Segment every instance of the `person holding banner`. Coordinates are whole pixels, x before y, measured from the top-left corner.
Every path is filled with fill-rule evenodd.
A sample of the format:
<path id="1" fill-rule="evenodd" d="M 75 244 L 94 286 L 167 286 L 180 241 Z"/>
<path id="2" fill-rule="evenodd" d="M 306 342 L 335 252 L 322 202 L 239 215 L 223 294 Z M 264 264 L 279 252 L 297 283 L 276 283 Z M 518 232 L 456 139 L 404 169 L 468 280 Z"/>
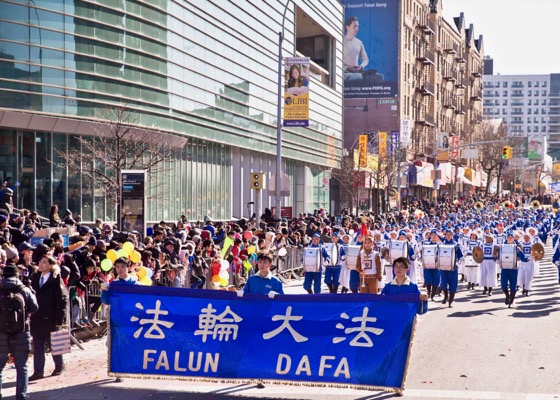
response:
<path id="1" fill-rule="evenodd" d="M 383 295 L 417 294 L 420 295 L 421 302 L 418 307 L 417 314 L 425 314 L 428 310 L 428 295 L 421 293 L 417 285 L 413 283 L 408 275 L 409 265 L 409 260 L 404 257 L 398 257 L 393 262 L 394 273 L 395 277 L 389 284 L 385 285 L 381 293 Z"/>
<path id="2" fill-rule="evenodd" d="M 137 279 L 136 279 L 128 273 L 128 268 L 130 264 L 129 258 L 121 257 L 115 260 L 114 265 L 114 269 L 117 275 L 117 277 L 110 283 L 113 285 L 119 285 L 123 284 L 128 285 L 137 285 L 138 283 Z M 110 297 L 108 289 L 109 289 L 109 284 L 101 284 L 101 300 L 103 304 L 107 305 L 111 304 L 109 303 Z"/>
<path id="3" fill-rule="evenodd" d="M 269 253 L 263 253 L 258 253 L 258 272 L 248 278 L 246 284 L 242 290 L 237 291 L 237 296 L 242 298 L 245 293 L 251 293 L 267 295 L 271 298 L 274 298 L 276 294 L 284 294 L 282 282 L 277 277 L 272 275 L 270 269 L 273 263 L 273 256 Z"/>

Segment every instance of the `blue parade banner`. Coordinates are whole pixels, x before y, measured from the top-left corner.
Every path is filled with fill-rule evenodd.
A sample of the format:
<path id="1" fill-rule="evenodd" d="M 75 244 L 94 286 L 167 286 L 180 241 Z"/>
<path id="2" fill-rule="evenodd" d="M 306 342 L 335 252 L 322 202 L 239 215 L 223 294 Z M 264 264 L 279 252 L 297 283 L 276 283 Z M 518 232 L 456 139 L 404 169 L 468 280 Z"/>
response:
<path id="1" fill-rule="evenodd" d="M 377 296 L 362 294 L 328 295 L 277 295 L 274 300 L 262 295 L 247 294 L 241 299 L 233 292 L 122 285 L 113 285 L 110 289 L 109 373 L 113 376 L 206 380 L 229 382 L 255 382 L 319 385 L 374 390 L 403 390 L 419 295 Z"/>

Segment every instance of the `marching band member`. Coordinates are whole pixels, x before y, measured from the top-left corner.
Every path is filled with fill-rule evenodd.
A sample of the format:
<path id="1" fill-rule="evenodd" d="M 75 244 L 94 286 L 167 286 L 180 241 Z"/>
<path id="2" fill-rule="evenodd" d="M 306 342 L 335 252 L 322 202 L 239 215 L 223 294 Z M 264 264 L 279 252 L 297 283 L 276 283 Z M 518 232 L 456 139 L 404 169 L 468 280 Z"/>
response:
<path id="1" fill-rule="evenodd" d="M 312 241 L 308 247 L 311 248 L 320 248 L 319 255 L 319 270 L 315 272 L 305 271 L 305 275 L 303 287 L 309 294 L 321 294 L 321 282 L 322 268 L 324 261 L 329 260 L 329 256 L 325 250 L 321 245 L 320 241 L 320 237 L 318 233 L 314 233 L 312 237 Z M 313 284 L 313 290 L 311 289 Z"/>
<path id="2" fill-rule="evenodd" d="M 424 259 L 425 255 L 423 251 L 424 278 L 425 283 L 428 295 L 433 302 L 437 289 L 440 284 L 440 271 L 435 268 L 426 268 L 426 263 Z M 441 242 L 437 233 L 437 232 L 434 228 L 430 233 L 430 238 L 428 241 L 424 242 L 423 247 L 427 245 L 437 245 Z M 437 253 L 436 256 L 437 259 Z"/>
<path id="3" fill-rule="evenodd" d="M 350 241 L 350 237 L 347 233 L 342 236 L 342 243 L 339 249 L 343 250 L 344 254 L 340 256 L 341 264 L 341 270 L 339 278 L 339 284 L 341 287 L 341 293 L 347 293 L 350 287 L 350 271 L 346 265 L 346 257 L 347 251 Z M 359 283 L 359 276 L 358 281 Z"/>
<path id="4" fill-rule="evenodd" d="M 539 236 L 539 230 L 533 226 L 531 226 L 526 229 L 533 239 L 531 241 L 533 245 L 534 244 L 539 243 L 543 245 L 543 242 Z M 536 260 L 533 259 L 534 267 L 534 277 L 538 277 L 540 274 L 540 262 Z"/>
<path id="5" fill-rule="evenodd" d="M 501 288 L 505 295 L 505 304 L 510 308 L 514 301 L 517 289 L 518 271 L 517 265 L 512 268 L 507 268 L 503 265 L 501 265 L 501 276 L 500 280 Z M 507 234 L 507 245 L 514 245 L 517 256 L 517 263 L 522 262 L 527 262 L 528 258 L 524 254 L 522 250 L 518 247 L 516 242 L 515 242 L 513 234 Z M 501 245 L 501 251 L 503 251 L 503 245 Z"/>
<path id="6" fill-rule="evenodd" d="M 558 272 L 558 281 L 560 285 L 560 246 L 556 246 L 554 252 L 552 260 L 553 264 L 554 264 L 557 266 Z"/>
<path id="7" fill-rule="evenodd" d="M 378 281 L 382 280 L 381 259 L 379 253 L 373 249 L 374 243 L 372 236 L 366 236 L 364 239 L 363 248 L 360 252 L 357 261 L 357 266 L 356 270 L 363 276 L 363 288 L 362 292 L 365 293 L 378 294 Z"/>
<path id="8" fill-rule="evenodd" d="M 338 260 L 336 260 L 336 265 L 332 265 L 333 263 L 328 264 L 325 269 L 325 273 L 324 282 L 328 286 L 330 293 L 338 293 L 339 282 L 341 271 L 341 265 L 342 261 L 341 258 L 345 256 L 344 247 L 340 246 L 339 239 L 339 233 L 335 231 L 332 235 L 332 240 L 333 246 L 336 246 L 339 254 Z"/>
<path id="9" fill-rule="evenodd" d="M 495 246 L 493 237 L 491 233 L 484 233 L 484 241 L 481 246 L 484 254 L 484 259 L 480 266 L 480 283 L 484 288 L 482 295 L 485 295 L 488 291 L 488 296 L 492 296 L 492 289 L 497 286 L 497 273 L 496 262 L 498 254 L 494 250 Z"/>
<path id="10" fill-rule="evenodd" d="M 457 260 L 463 258 L 463 254 L 460 247 L 453 239 L 453 233 L 451 230 L 447 229 L 445 233 L 445 237 L 441 244 L 444 245 L 451 245 L 455 246 L 455 259 L 451 260 L 453 265 L 451 270 L 441 270 L 441 286 L 444 293 L 444 298 L 441 304 L 445 304 L 449 301 L 448 307 L 451 307 L 458 287 L 458 277 Z"/>
<path id="11" fill-rule="evenodd" d="M 406 242 L 407 249 L 407 253 L 410 267 L 408 269 L 407 274 L 410 278 L 411 282 L 416 283 L 416 273 L 413 267 L 414 265 L 414 257 L 415 253 L 413 248 L 410 242 L 407 234 L 405 230 L 400 230 L 398 236 L 398 240 Z M 394 267 L 392 272 L 394 275 Z"/>
<path id="12" fill-rule="evenodd" d="M 518 284 L 522 289 L 522 294 L 528 296 L 529 296 L 529 291 L 532 290 L 532 286 L 535 272 L 534 259 L 531 254 L 531 248 L 533 244 L 533 239 L 529 233 L 525 232 L 523 235 L 523 239 L 520 243 L 523 253 L 528 259 L 528 261 L 519 263 L 519 267 L 518 280 Z"/>
<path id="13" fill-rule="evenodd" d="M 494 238 L 497 245 L 501 245 L 506 243 L 507 241 L 507 235 L 504 231 L 504 227 L 501 223 L 496 226 L 497 233 L 496 233 Z"/>
<path id="14" fill-rule="evenodd" d="M 472 254 L 474 246 L 480 246 L 480 242 L 476 231 L 472 231 L 464 249 L 465 254 L 469 255 L 469 261 L 470 265 L 465 265 L 465 270 L 467 285 L 467 289 L 475 290 L 475 288 L 480 282 L 480 265 L 472 259 Z"/>
<path id="15" fill-rule="evenodd" d="M 384 277 L 383 284 L 389 284 L 393 279 L 393 268 L 390 259 L 386 258 L 381 253 L 381 261 L 384 268 Z M 391 242 L 392 241 L 397 240 L 397 231 L 392 231 L 388 233 L 389 239 L 386 240 L 384 244 L 385 247 L 389 247 Z M 381 247 L 378 247 L 378 248 L 380 252 Z"/>

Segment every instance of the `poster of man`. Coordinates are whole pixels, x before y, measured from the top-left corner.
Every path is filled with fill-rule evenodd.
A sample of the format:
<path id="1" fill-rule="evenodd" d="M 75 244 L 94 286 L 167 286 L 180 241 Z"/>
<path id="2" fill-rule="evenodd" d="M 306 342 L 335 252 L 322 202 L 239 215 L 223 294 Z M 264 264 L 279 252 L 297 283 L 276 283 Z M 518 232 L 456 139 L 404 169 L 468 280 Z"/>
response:
<path id="1" fill-rule="evenodd" d="M 345 98 L 384 98 L 397 96 L 398 86 L 398 22 L 399 0 L 391 0 L 382 2 L 350 0 L 342 0 L 345 9 L 344 46 L 343 62 L 344 68 Z"/>

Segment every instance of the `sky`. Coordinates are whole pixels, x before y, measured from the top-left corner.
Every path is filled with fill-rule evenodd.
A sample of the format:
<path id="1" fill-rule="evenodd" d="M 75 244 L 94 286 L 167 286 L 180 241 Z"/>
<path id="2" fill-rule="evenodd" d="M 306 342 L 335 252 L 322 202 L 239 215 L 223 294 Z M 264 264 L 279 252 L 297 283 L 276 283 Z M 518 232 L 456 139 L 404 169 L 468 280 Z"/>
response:
<path id="1" fill-rule="evenodd" d="M 464 12 L 467 27 L 474 23 L 475 39 L 483 34 L 484 48 L 484 55 L 494 58 L 494 74 L 510 75 L 515 74 L 539 74 L 560 73 L 560 46 L 558 42 L 560 35 L 560 0 L 442 0 L 443 16 L 459 16 L 460 12 Z"/>

